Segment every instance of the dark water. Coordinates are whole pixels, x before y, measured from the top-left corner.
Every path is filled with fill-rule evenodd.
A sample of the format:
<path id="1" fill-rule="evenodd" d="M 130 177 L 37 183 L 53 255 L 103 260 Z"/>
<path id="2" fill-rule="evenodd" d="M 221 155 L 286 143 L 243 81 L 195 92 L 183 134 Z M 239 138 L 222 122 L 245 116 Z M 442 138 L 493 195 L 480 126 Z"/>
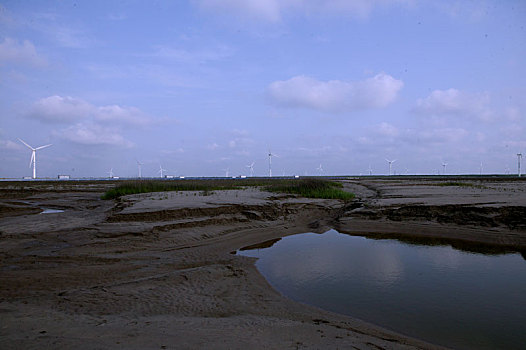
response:
<path id="1" fill-rule="evenodd" d="M 459 349 L 526 349 L 526 262 L 520 254 L 489 255 L 460 251 L 448 246 L 427 246 L 408 244 L 393 240 L 374 240 L 361 237 L 345 235 L 332 230 L 322 234 L 307 233 L 283 238 L 268 248 L 239 251 L 241 255 L 259 258 L 256 265 L 272 286 L 291 299 L 320 307 L 327 310 L 349 315 L 426 341 Z"/>

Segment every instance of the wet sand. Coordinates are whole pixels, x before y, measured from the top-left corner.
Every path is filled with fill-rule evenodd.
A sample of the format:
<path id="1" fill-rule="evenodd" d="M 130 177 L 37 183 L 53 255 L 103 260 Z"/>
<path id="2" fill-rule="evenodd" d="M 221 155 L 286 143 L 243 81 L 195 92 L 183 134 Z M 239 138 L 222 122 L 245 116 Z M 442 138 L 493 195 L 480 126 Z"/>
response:
<path id="1" fill-rule="evenodd" d="M 264 192 L 257 189 L 217 191 L 208 196 L 200 192 L 173 192 L 130 195 L 115 201 L 100 200 L 101 193 L 115 184 L 108 182 L 68 182 L 53 184 L 42 182 L 0 183 L 0 341 L 5 348 L 21 349 L 42 348 L 111 349 L 213 348 L 224 349 L 266 348 L 317 349 L 355 348 L 362 349 L 432 349 L 440 347 L 406 337 L 358 320 L 294 302 L 274 291 L 256 269 L 252 259 L 232 254 L 236 249 L 293 234 L 305 232 L 323 232 L 331 228 L 350 234 L 428 238 L 521 251 L 526 249 L 526 183 L 522 181 L 498 181 L 489 179 L 473 186 L 436 186 L 443 181 L 424 179 L 399 180 L 363 178 L 343 181 L 345 188 L 357 194 L 357 199 L 349 204 L 334 200 L 315 200 Z M 59 213 L 41 214 L 42 208 L 65 210 Z"/>

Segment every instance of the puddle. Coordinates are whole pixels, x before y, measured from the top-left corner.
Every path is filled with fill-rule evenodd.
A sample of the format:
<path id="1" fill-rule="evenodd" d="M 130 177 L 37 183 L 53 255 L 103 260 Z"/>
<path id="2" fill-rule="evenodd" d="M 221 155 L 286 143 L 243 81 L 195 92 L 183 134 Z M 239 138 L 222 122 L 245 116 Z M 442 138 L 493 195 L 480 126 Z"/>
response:
<path id="1" fill-rule="evenodd" d="M 45 214 L 60 213 L 65 211 L 63 210 L 53 209 L 49 209 L 41 208 L 44 209 L 40 214 Z"/>
<path id="2" fill-rule="evenodd" d="M 526 262 L 520 253 L 477 253 L 458 250 L 451 246 L 435 245 L 428 246 L 388 239 L 373 239 L 342 234 L 333 229 L 323 234 L 308 233 L 285 237 L 280 240 L 269 241 L 240 250 L 236 254 L 259 258 L 255 265 L 275 289 L 291 299 L 335 312 L 351 316 L 433 343 L 459 349 L 522 349 L 526 341 Z"/>

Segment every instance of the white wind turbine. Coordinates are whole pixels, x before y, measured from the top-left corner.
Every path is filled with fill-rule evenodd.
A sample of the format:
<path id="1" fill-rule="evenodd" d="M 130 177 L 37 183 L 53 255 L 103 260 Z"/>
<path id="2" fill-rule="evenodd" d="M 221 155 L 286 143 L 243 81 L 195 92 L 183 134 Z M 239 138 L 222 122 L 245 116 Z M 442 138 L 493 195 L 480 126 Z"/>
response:
<path id="1" fill-rule="evenodd" d="M 224 169 L 222 170 L 225 171 L 225 177 L 229 177 L 229 168 Z"/>
<path id="2" fill-rule="evenodd" d="M 29 165 L 30 168 L 32 164 L 33 166 L 33 174 L 32 178 L 35 179 L 36 179 L 36 151 L 50 146 L 53 144 L 50 144 L 42 146 L 35 148 L 32 147 L 25 142 L 19 138 L 17 139 L 32 150 L 32 154 Z"/>
<path id="3" fill-rule="evenodd" d="M 518 153 L 517 155 L 518 159 L 518 175 L 520 178 L 521 174 L 521 165 L 522 153 Z"/>
<path id="4" fill-rule="evenodd" d="M 160 177 L 162 178 L 164 177 L 163 174 L 164 171 L 165 173 L 166 169 L 162 169 L 164 168 L 160 165 L 160 169 L 159 169 L 158 173 L 160 173 Z"/>
<path id="5" fill-rule="evenodd" d="M 253 169 L 255 162 L 250 163 L 252 164 L 245 166 L 250 169 L 250 177 L 253 177 L 254 169 Z"/>
<path id="6" fill-rule="evenodd" d="M 443 175 L 447 174 L 446 173 L 446 167 L 448 163 L 442 162 L 443 170 Z"/>
<path id="7" fill-rule="evenodd" d="M 113 172 L 113 168 L 112 167 L 108 173 L 109 174 L 109 178 L 113 178 L 114 176 Z"/>
<path id="8" fill-rule="evenodd" d="M 279 156 L 275 154 L 272 153 L 270 149 L 269 150 L 268 156 L 269 158 L 269 177 L 272 177 L 272 157 L 278 157 L 279 159 Z"/>
<path id="9" fill-rule="evenodd" d="M 369 169 L 368 169 L 370 177 L 372 174 L 372 169 L 370 163 L 369 165 Z"/>
<path id="10" fill-rule="evenodd" d="M 395 160 L 388 160 L 387 158 L 385 159 L 389 164 L 389 175 L 392 175 L 392 163 L 396 162 L 396 158 Z"/>
<path id="11" fill-rule="evenodd" d="M 320 174 L 321 175 L 322 175 L 324 170 L 323 171 L 322 164 L 320 163 L 319 167 L 316 168 Z"/>
<path id="12" fill-rule="evenodd" d="M 138 177 L 141 178 L 142 176 L 142 166 L 144 163 L 139 162 L 141 161 L 136 160 L 138 168 Z"/>

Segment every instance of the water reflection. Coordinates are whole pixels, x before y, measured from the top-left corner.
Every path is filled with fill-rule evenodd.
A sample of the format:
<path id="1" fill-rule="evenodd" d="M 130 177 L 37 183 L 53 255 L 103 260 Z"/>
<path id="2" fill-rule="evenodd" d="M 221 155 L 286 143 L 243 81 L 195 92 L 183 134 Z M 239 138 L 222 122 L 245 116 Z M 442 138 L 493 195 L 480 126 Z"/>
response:
<path id="1" fill-rule="evenodd" d="M 380 234 L 376 233 L 371 235 L 361 234 L 361 236 L 376 240 L 394 239 L 402 243 L 421 246 L 421 245 L 430 246 L 448 246 L 460 251 L 488 255 L 500 255 L 518 252 L 526 259 L 526 251 L 522 251 L 513 246 L 494 245 L 487 243 L 464 241 L 465 240 L 437 237 L 428 237 L 418 236 L 407 233 L 392 233 Z M 355 236 L 353 233 L 340 232 L 340 233 Z"/>
<path id="2" fill-rule="evenodd" d="M 495 255 L 472 254 L 449 246 L 437 245 L 424 246 L 404 243 L 392 240 L 374 240 L 356 236 L 344 235 L 332 230 L 324 234 L 309 233 L 287 237 L 258 246 L 258 250 L 245 250 L 238 254 L 260 258 L 255 265 L 274 287 L 290 298 L 326 309 L 360 318 L 400 332 L 436 343 L 457 348 L 498 348 L 517 349 L 526 343 L 526 265 L 519 254 Z M 261 249 L 263 245 L 271 248 Z"/>
<path id="3" fill-rule="evenodd" d="M 52 209 L 45 209 L 39 214 L 46 214 L 59 213 L 64 212 L 64 210 Z"/>

